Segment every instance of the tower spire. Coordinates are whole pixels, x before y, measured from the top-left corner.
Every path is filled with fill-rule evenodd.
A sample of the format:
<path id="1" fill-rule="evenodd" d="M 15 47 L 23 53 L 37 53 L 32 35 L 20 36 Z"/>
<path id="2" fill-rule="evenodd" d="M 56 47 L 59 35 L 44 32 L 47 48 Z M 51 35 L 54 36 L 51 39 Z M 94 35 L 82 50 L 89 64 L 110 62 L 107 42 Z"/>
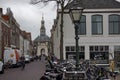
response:
<path id="1" fill-rule="evenodd" d="M 44 24 L 44 18 L 42 13 L 42 15 L 41 26 L 40 31 L 40 35 L 46 35 L 46 30 Z"/>
<path id="2" fill-rule="evenodd" d="M 42 20 L 44 20 L 44 14 L 42 12 Z"/>

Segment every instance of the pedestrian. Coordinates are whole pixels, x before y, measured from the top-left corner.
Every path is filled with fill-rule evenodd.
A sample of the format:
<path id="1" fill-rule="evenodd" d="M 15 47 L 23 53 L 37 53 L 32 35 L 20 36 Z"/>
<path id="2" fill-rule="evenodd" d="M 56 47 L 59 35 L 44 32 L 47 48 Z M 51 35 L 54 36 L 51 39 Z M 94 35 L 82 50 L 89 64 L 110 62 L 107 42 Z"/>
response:
<path id="1" fill-rule="evenodd" d="M 41 61 L 41 55 L 38 56 L 39 61 Z"/>
<path id="2" fill-rule="evenodd" d="M 35 59 L 37 62 L 39 58 L 38 55 L 36 55 Z"/>
<path id="3" fill-rule="evenodd" d="M 45 55 L 43 53 L 41 56 L 41 62 L 45 62 Z"/>
<path id="4" fill-rule="evenodd" d="M 22 56 L 20 58 L 22 66 L 22 70 L 24 70 L 25 66 L 25 57 L 23 53 Z"/>

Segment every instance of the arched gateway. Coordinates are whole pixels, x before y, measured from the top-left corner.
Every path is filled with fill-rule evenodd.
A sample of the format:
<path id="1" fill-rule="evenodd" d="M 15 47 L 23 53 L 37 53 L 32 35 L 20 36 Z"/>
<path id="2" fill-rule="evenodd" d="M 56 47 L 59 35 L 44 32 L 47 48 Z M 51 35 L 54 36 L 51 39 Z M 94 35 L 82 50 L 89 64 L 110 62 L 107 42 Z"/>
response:
<path id="1" fill-rule="evenodd" d="M 45 50 L 46 49 L 42 48 L 40 53 L 42 54 L 40 55 L 45 54 Z"/>
<path id="2" fill-rule="evenodd" d="M 46 30 L 44 24 L 44 20 L 42 16 L 41 25 L 40 32 L 40 36 L 38 36 L 34 41 L 35 46 L 36 44 L 36 52 L 38 53 L 36 53 L 38 56 L 42 54 L 45 54 L 47 57 L 49 52 L 49 46 L 50 48 L 49 44 L 50 46 L 50 39 L 46 34 Z"/>

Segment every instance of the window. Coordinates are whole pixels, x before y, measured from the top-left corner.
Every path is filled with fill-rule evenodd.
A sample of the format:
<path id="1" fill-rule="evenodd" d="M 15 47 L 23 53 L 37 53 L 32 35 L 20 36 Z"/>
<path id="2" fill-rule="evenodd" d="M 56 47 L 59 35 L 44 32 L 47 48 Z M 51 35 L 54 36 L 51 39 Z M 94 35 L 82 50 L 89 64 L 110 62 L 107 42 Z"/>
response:
<path id="1" fill-rule="evenodd" d="M 114 51 L 120 51 L 120 46 L 114 46 Z"/>
<path id="2" fill-rule="evenodd" d="M 108 63 L 109 57 L 109 47 L 107 46 L 90 46 L 89 51 L 90 49 L 90 60 L 96 60 L 96 63 L 99 63 L 97 64 L 102 63 Z"/>
<path id="3" fill-rule="evenodd" d="M 102 15 L 93 15 L 92 18 L 92 34 L 94 35 L 98 35 L 103 34 L 103 19 Z"/>
<path id="4" fill-rule="evenodd" d="M 67 45 L 66 50 L 66 51 L 70 51 L 70 49 Z"/>
<path id="5" fill-rule="evenodd" d="M 85 47 L 83 46 L 79 47 L 80 49 L 79 48 L 80 52 L 84 52 L 85 51 Z"/>
<path id="6" fill-rule="evenodd" d="M 120 34 L 120 15 L 114 15 L 116 14 L 112 15 L 109 15 L 109 34 Z"/>
<path id="7" fill-rule="evenodd" d="M 75 51 L 75 47 L 73 46 L 71 46 L 71 51 Z"/>
<path id="8" fill-rule="evenodd" d="M 95 46 L 95 51 L 98 51 L 98 46 Z"/>
<path id="9" fill-rule="evenodd" d="M 120 61 L 120 45 L 116 45 L 118 46 L 114 46 L 114 59 L 116 63 L 119 63 Z M 117 67 L 119 67 L 119 64 L 116 64 Z"/>
<path id="10" fill-rule="evenodd" d="M 67 46 L 65 47 L 66 51 L 66 59 L 70 59 L 72 56 L 75 60 L 76 58 L 76 51 L 75 46 Z M 82 59 L 80 58 L 84 59 L 85 57 L 85 47 L 83 46 L 79 46 L 79 52 L 78 50 L 79 55 L 79 59 Z"/>
<path id="11" fill-rule="evenodd" d="M 79 27 L 78 32 L 79 35 L 85 35 L 86 33 L 86 16 L 82 15 L 81 18 Z"/>

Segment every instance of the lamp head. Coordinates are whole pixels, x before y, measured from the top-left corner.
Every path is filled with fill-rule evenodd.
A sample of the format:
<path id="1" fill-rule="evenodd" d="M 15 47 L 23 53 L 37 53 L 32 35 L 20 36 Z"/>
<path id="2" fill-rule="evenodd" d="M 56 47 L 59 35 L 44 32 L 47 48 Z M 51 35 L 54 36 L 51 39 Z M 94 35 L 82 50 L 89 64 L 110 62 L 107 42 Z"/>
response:
<path id="1" fill-rule="evenodd" d="M 69 14 L 73 23 L 77 23 L 81 21 L 80 20 L 83 10 L 83 7 L 77 7 L 75 8 L 71 8 L 69 11 L 70 14 Z"/>

